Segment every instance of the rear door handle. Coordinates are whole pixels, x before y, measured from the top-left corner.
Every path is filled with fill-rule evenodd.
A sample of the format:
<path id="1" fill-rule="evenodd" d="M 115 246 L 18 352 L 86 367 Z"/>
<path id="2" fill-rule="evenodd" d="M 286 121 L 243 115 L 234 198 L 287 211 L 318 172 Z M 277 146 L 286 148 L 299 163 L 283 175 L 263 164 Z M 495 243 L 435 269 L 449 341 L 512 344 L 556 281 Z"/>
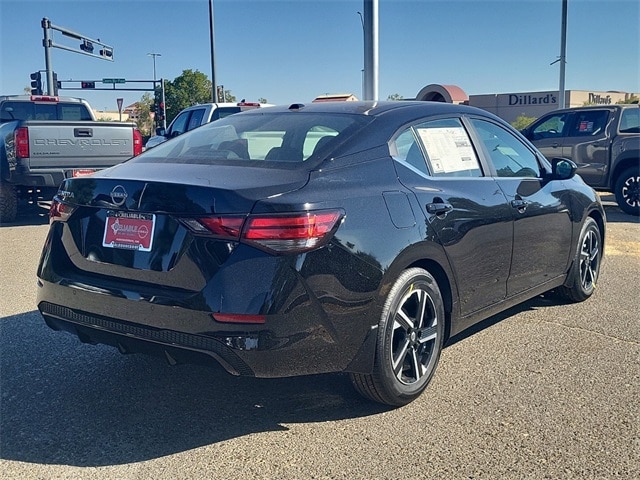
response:
<path id="1" fill-rule="evenodd" d="M 430 203 L 426 205 L 427 212 L 431 214 L 440 215 L 445 214 L 453 209 L 452 205 L 448 203 Z"/>

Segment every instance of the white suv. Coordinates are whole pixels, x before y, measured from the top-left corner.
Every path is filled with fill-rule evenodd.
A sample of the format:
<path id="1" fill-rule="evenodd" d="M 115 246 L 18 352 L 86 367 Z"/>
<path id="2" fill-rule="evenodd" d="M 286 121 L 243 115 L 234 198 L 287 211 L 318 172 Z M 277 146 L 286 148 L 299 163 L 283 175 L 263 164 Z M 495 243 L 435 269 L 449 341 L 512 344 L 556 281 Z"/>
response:
<path id="1" fill-rule="evenodd" d="M 232 114 L 247 110 L 272 106 L 271 104 L 263 104 L 255 102 L 243 102 L 234 103 L 210 103 L 194 105 L 183 110 L 176 116 L 169 126 L 166 131 L 162 128 L 156 129 L 156 135 L 151 137 L 146 143 L 145 148 L 149 149 L 169 139 L 191 130 L 197 127 Z"/>

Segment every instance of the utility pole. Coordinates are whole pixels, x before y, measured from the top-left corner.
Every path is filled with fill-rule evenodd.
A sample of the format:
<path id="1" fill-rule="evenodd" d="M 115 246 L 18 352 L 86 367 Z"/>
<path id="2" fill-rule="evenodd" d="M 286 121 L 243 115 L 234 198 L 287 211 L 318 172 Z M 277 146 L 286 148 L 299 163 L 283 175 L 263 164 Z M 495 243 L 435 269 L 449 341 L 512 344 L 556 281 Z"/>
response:
<path id="1" fill-rule="evenodd" d="M 161 56 L 163 56 L 159 53 L 147 53 L 147 56 L 149 56 L 153 57 L 153 74 L 154 86 L 155 88 L 156 74 L 156 57 Z"/>
<path id="2" fill-rule="evenodd" d="M 378 0 L 364 0 L 363 10 L 364 12 L 364 100 L 368 100 L 377 101 L 379 96 L 378 87 L 379 70 L 378 57 L 379 44 L 378 41 Z"/>
<path id="3" fill-rule="evenodd" d="M 568 0 L 562 0 L 562 9 L 561 32 L 561 38 L 560 67 L 559 93 L 558 106 L 559 109 L 565 108 L 565 77 L 566 55 L 566 42 L 567 20 L 567 6 Z"/>
<path id="4" fill-rule="evenodd" d="M 212 102 L 217 104 L 216 74 L 215 63 L 215 54 L 214 31 L 214 19 L 213 4 L 213 0 L 209 0 L 209 13 L 210 35 L 210 44 L 211 66 L 211 72 L 212 94 Z"/>

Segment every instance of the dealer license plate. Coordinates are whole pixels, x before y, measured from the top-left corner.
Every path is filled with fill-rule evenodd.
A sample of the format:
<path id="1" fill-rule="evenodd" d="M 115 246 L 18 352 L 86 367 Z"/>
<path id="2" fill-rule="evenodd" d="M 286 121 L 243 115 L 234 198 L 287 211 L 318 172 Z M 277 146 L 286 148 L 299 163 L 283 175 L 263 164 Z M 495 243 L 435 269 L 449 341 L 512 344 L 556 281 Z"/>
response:
<path id="1" fill-rule="evenodd" d="M 127 212 L 119 212 L 109 211 L 106 218 L 103 242 L 103 247 L 143 251 L 150 251 L 152 247 L 155 222 L 155 214 L 150 214 Z"/>

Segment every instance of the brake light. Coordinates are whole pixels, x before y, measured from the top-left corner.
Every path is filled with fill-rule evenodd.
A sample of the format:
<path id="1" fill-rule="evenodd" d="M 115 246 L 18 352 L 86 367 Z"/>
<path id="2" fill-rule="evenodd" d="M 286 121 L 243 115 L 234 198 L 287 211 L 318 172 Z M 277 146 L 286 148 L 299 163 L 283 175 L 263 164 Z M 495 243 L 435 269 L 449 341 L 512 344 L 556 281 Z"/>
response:
<path id="1" fill-rule="evenodd" d="M 195 234 L 214 236 L 218 238 L 249 244 L 273 254 L 299 253 L 312 250 L 319 247 L 328 242 L 337 229 L 344 216 L 344 212 L 340 210 L 324 210 L 316 211 L 277 215 L 235 216 L 224 216 L 189 218 L 182 218 L 181 222 Z"/>
<path id="2" fill-rule="evenodd" d="M 141 133 L 138 129 L 134 128 L 133 131 L 133 156 L 136 156 L 143 152 L 143 138 Z"/>
<path id="3" fill-rule="evenodd" d="M 216 217 L 206 217 L 181 219 L 181 222 L 196 234 L 203 234 L 210 235 L 234 241 L 239 241 L 241 229 L 245 218 L 244 216 L 218 216 Z"/>
<path id="4" fill-rule="evenodd" d="M 15 130 L 14 135 L 16 154 L 16 158 L 28 158 L 30 154 L 29 147 L 29 136 L 27 127 L 20 127 Z"/>
<path id="5" fill-rule="evenodd" d="M 260 107 L 261 105 L 260 103 L 256 102 L 241 102 L 237 103 L 237 106 L 241 107 L 245 106 L 246 107 Z"/>
<path id="6" fill-rule="evenodd" d="M 49 222 L 52 223 L 56 221 L 67 221 L 67 220 L 76 208 L 76 207 L 63 203 L 54 197 L 49 210 Z"/>
<path id="7" fill-rule="evenodd" d="M 30 98 L 31 101 L 36 102 L 59 102 L 59 97 L 55 96 L 32 95 Z"/>
<path id="8" fill-rule="evenodd" d="M 332 236 L 344 216 L 343 212 L 339 210 L 328 210 L 324 211 L 307 212 L 292 215 L 268 216 L 259 216 L 249 217 L 244 226 L 241 237 L 241 241 L 254 245 L 271 253 L 277 254 L 282 253 L 297 253 L 312 250 L 326 243 Z"/>

